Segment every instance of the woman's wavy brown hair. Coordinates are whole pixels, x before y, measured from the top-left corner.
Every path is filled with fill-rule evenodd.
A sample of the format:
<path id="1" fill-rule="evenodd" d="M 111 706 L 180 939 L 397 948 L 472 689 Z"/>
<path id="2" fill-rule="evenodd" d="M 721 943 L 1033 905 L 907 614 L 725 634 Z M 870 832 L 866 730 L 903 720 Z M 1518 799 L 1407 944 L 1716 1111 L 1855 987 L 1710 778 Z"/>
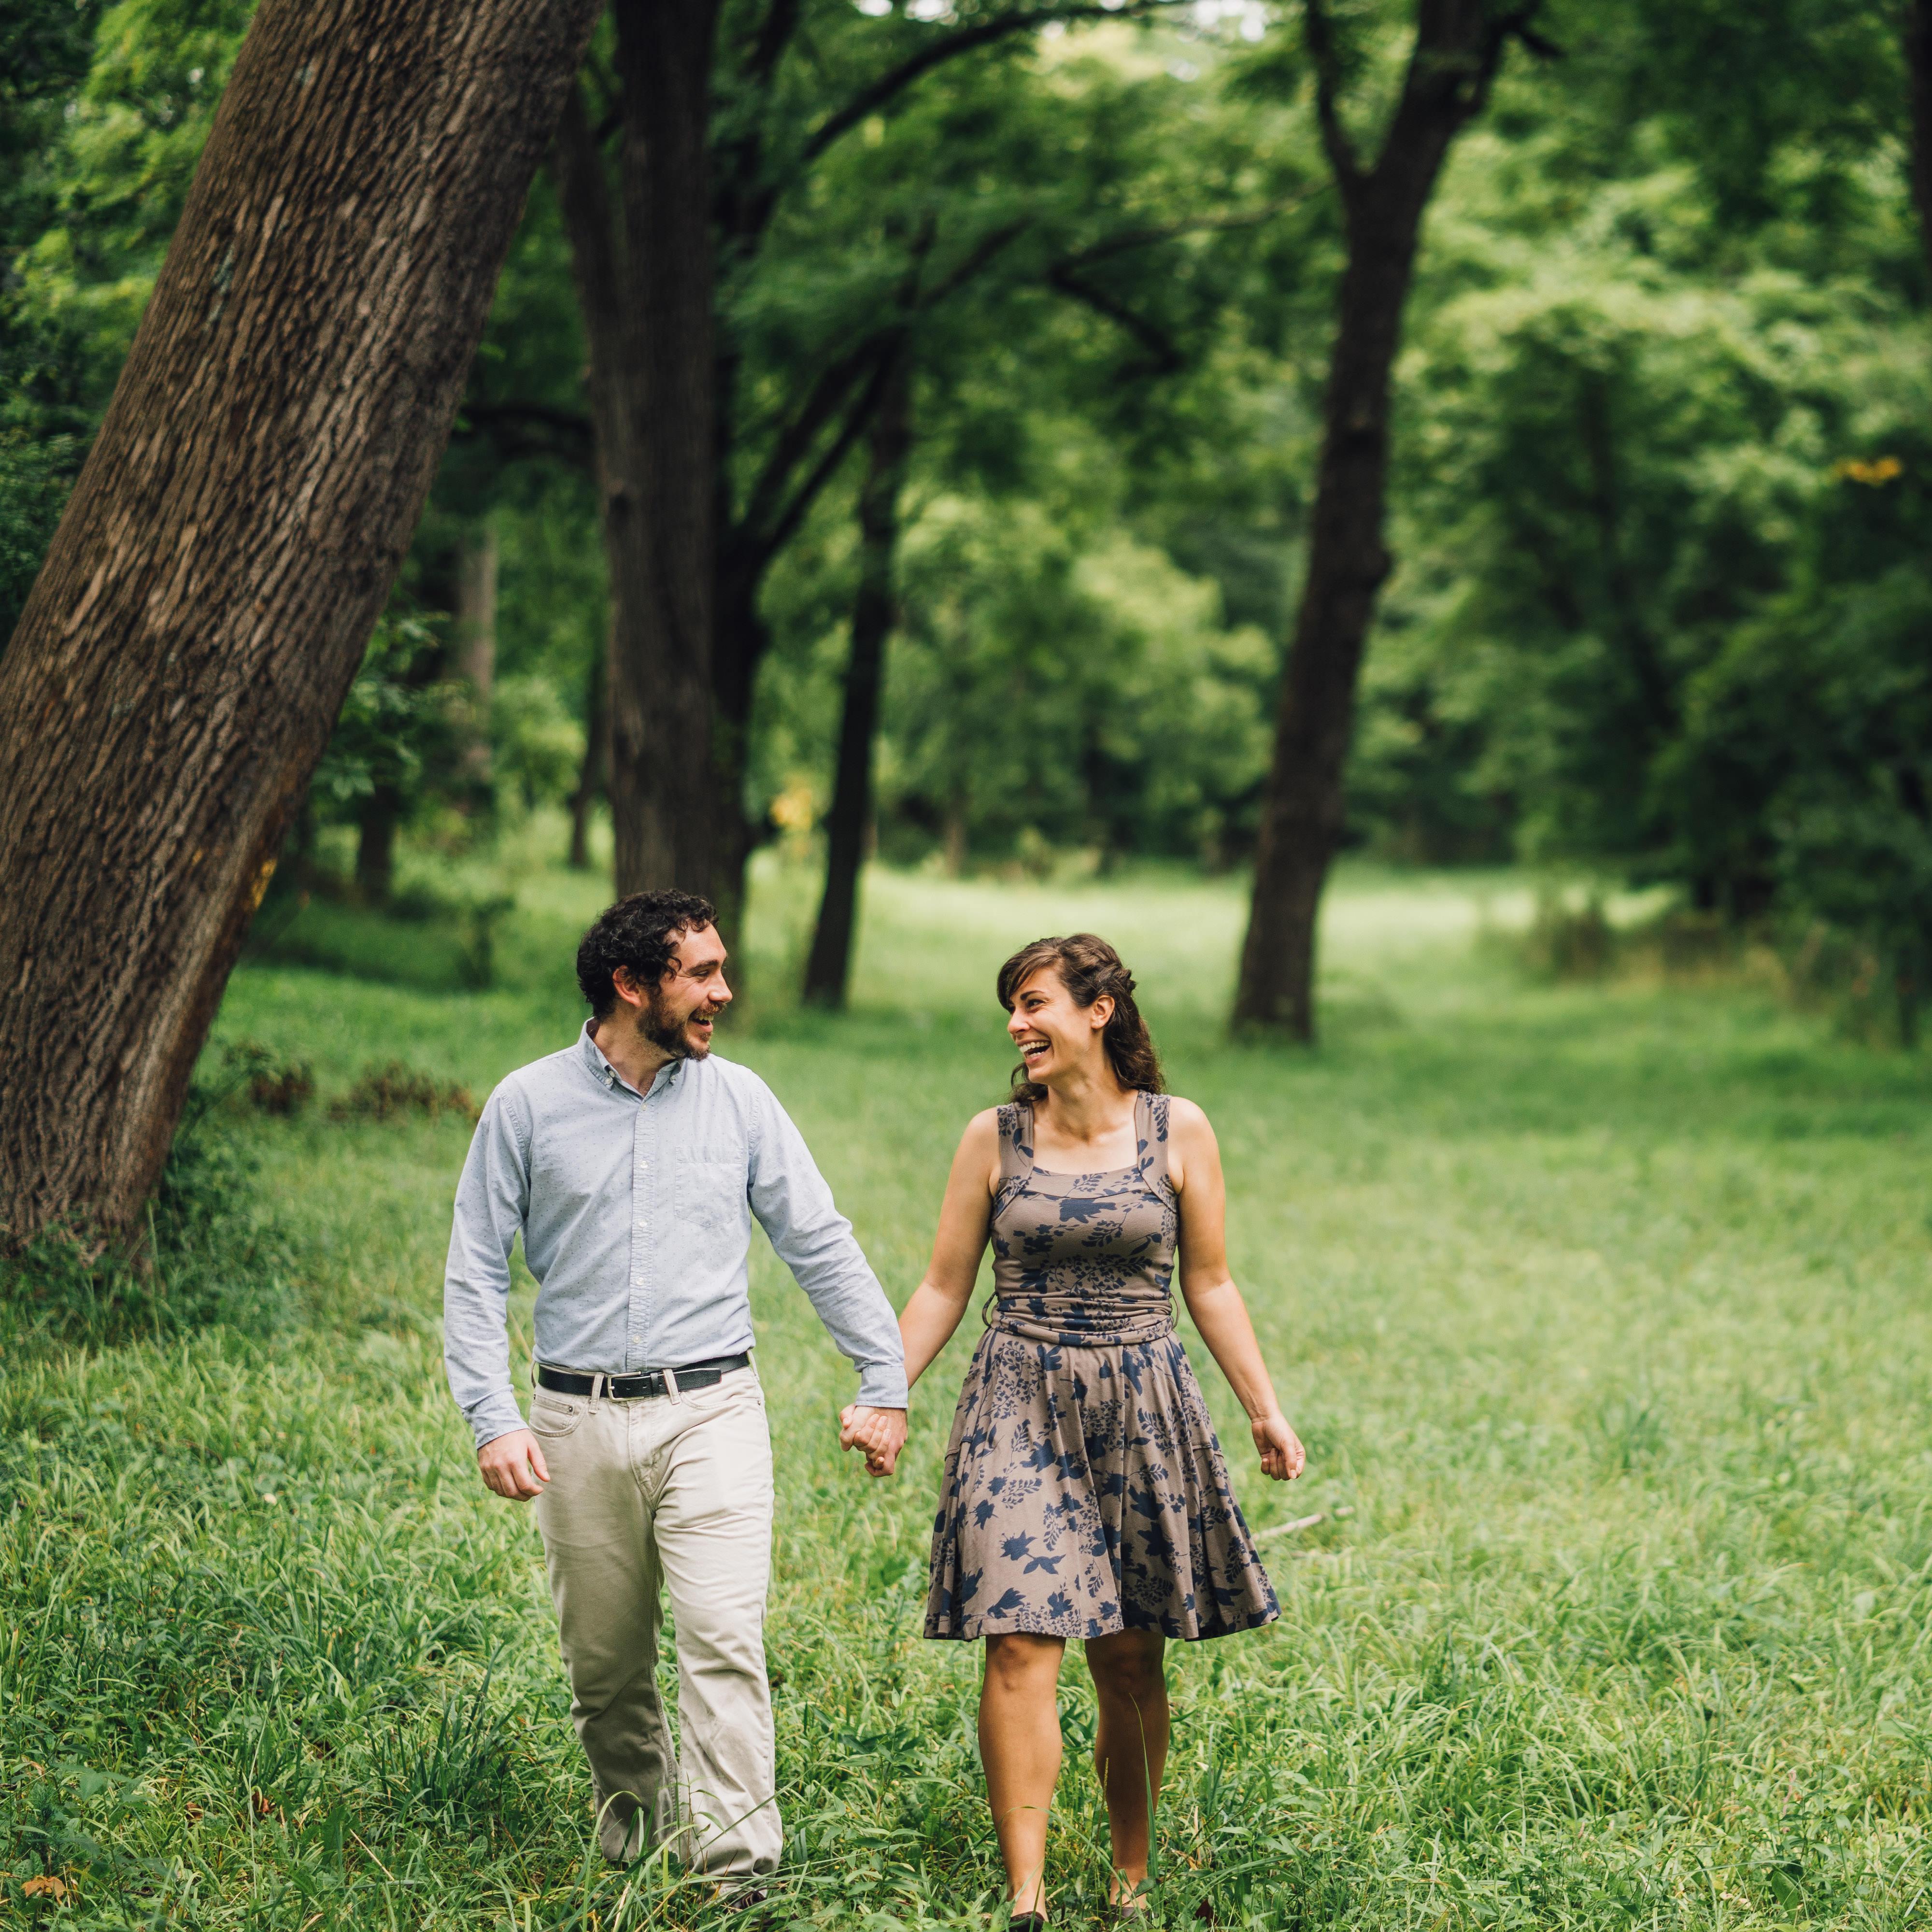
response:
<path id="1" fill-rule="evenodd" d="M 1102 1045 L 1115 1077 L 1130 1091 L 1165 1092 L 1164 1076 L 1150 1035 L 1134 1000 L 1135 979 L 1112 946 L 1095 934 L 1084 933 L 1035 940 L 1013 955 L 1000 967 L 996 991 L 1002 1007 L 1011 1013 L 1018 992 L 1034 974 L 1046 968 L 1054 970 L 1078 1007 L 1088 1010 L 1102 994 L 1112 996 L 1115 1007 L 1102 1032 Z M 1036 1102 L 1046 1096 L 1046 1088 L 1028 1079 L 1024 1061 L 1014 1070 L 1010 1094 L 1013 1102 Z"/>

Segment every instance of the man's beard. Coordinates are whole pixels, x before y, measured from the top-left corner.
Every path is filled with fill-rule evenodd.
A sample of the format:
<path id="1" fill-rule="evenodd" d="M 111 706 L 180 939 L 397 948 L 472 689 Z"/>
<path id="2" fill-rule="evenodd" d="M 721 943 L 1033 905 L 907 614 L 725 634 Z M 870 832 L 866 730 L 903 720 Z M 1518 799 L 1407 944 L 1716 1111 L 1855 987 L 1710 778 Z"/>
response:
<path id="1" fill-rule="evenodd" d="M 658 998 L 654 996 L 639 1016 L 639 1031 L 645 1039 L 672 1059 L 706 1057 L 710 1047 L 694 1048 L 686 1036 L 686 1029 L 693 1016 L 689 1012 L 675 1022 L 668 1017 Z"/>

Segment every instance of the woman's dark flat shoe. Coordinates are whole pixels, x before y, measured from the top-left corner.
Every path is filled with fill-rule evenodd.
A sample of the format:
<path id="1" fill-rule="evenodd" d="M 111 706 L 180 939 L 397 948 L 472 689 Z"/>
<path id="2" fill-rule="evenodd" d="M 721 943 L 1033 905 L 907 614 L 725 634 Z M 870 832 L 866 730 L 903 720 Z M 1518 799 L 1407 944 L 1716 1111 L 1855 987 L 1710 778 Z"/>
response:
<path id="1" fill-rule="evenodd" d="M 1048 1922 L 1045 1914 L 1036 1912 L 1029 1912 L 1014 1916 L 1010 1921 L 1007 1932 L 1046 1932 Z"/>

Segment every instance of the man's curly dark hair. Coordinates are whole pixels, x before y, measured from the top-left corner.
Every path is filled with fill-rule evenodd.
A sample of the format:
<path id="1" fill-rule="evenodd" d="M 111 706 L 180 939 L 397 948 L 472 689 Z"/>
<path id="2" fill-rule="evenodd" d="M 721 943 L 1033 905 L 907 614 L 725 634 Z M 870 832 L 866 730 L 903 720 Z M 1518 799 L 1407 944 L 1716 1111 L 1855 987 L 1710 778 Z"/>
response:
<path id="1" fill-rule="evenodd" d="M 618 1002 L 613 974 L 619 966 L 626 968 L 638 986 L 655 990 L 674 956 L 676 936 L 716 923 L 716 909 L 706 898 L 674 889 L 663 889 L 627 896 L 604 910 L 586 932 L 578 949 L 575 969 L 580 991 L 599 1022 L 610 1015 Z"/>

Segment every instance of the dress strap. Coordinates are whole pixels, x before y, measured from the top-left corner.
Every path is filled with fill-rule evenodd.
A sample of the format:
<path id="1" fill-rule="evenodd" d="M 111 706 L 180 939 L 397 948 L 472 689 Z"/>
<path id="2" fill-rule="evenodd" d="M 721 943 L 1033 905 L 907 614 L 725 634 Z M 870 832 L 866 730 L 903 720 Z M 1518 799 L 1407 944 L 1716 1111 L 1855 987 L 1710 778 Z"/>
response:
<path id="1" fill-rule="evenodd" d="M 997 1110 L 999 1139 L 1000 1175 L 1002 1192 L 1008 1182 L 1025 1180 L 1030 1174 L 1034 1163 L 1034 1118 L 1031 1106 L 1022 1102 L 1001 1105 Z"/>
<path id="2" fill-rule="evenodd" d="M 1138 1162 L 1143 1176 L 1150 1183 L 1172 1186 L 1169 1161 L 1169 1101 L 1167 1095 L 1151 1094 L 1144 1090 L 1136 1092 L 1135 1106 Z"/>

